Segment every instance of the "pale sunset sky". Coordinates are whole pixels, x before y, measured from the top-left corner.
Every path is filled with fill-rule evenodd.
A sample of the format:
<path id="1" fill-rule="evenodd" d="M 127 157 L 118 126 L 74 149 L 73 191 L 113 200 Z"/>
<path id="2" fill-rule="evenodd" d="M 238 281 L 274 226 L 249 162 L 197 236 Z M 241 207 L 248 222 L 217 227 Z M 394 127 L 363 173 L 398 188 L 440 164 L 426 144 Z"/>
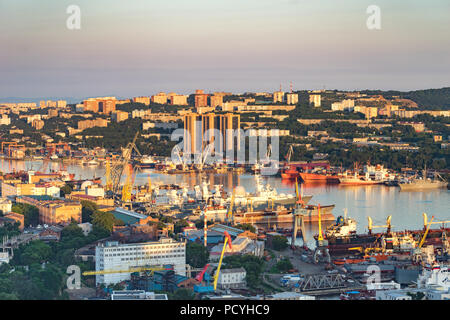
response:
<path id="1" fill-rule="evenodd" d="M 188 94 L 203 88 L 206 92 L 229 91 L 240 93 L 247 91 L 276 91 L 281 83 L 286 91 L 291 80 L 295 89 L 339 89 L 346 90 L 379 89 L 411 90 L 450 86 L 450 1 L 446 0 L 344 0 L 128 0 L 0 0 L 0 97 L 81 97 L 111 95 L 126 97 L 155 94 L 160 91 Z M 365 26 L 368 15 L 365 11 L 369 5 L 378 5 L 381 10 L 381 30 L 370 30 Z M 67 15 L 66 10 L 69 5 L 78 5 L 81 10 L 81 30 L 69 30 L 66 26 Z"/>

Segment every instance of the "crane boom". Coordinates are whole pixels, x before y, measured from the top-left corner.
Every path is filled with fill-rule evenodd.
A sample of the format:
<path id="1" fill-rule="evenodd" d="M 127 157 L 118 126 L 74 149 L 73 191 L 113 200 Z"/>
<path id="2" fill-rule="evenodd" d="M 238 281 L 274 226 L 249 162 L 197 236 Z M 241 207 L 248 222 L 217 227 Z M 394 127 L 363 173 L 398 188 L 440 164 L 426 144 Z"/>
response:
<path id="1" fill-rule="evenodd" d="M 152 273 L 155 271 L 170 270 L 172 269 L 160 267 L 134 267 L 136 268 L 132 268 L 120 270 L 106 270 L 90 271 L 86 271 L 81 274 L 85 276 L 96 275 L 113 274 L 116 273 L 131 273 L 138 272 L 151 271 Z"/>
<path id="2" fill-rule="evenodd" d="M 228 232 L 224 231 L 224 234 L 225 238 L 223 247 L 220 258 L 218 266 L 214 279 L 214 291 L 216 291 L 218 279 L 222 262 L 225 251 L 225 250 L 227 243 L 227 241 L 230 248 L 231 250 L 232 246 L 232 243 L 230 235 L 229 236 Z"/>
<path id="3" fill-rule="evenodd" d="M 428 234 L 431 224 L 434 218 L 434 217 L 433 215 L 429 223 L 428 224 L 427 228 L 418 246 L 419 250 L 422 247 Z"/>

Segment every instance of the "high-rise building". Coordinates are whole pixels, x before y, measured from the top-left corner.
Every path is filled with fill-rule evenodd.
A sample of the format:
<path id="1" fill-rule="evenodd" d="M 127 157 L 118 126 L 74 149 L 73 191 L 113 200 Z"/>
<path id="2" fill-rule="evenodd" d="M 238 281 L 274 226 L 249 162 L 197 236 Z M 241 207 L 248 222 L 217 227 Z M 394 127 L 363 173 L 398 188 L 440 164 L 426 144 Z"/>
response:
<path id="1" fill-rule="evenodd" d="M 168 94 L 169 104 L 172 105 L 188 105 L 187 98 L 189 98 L 185 95 L 181 95 L 174 93 L 170 93 Z"/>
<path id="2" fill-rule="evenodd" d="M 287 100 L 287 104 L 292 105 L 297 104 L 298 102 L 298 94 L 290 93 L 289 92 L 286 96 Z"/>
<path id="3" fill-rule="evenodd" d="M 210 96 L 210 106 L 215 108 L 218 107 L 222 107 L 223 105 L 223 94 L 215 93 L 214 95 Z"/>
<path id="4" fill-rule="evenodd" d="M 320 107 L 321 105 L 321 95 L 319 94 L 311 94 L 309 97 L 309 102 L 315 106 L 313 107 Z"/>
<path id="5" fill-rule="evenodd" d="M 109 114 L 115 111 L 116 109 L 116 105 L 117 99 L 114 97 L 100 97 L 96 98 L 90 98 L 86 100 L 83 101 L 84 107 L 84 111 L 88 111 L 96 113 Z"/>
<path id="6" fill-rule="evenodd" d="M 274 103 L 283 102 L 284 98 L 284 92 L 280 90 L 281 91 L 277 91 L 273 93 L 273 101 Z"/>
<path id="7" fill-rule="evenodd" d="M 233 147 L 233 141 L 237 142 L 236 150 L 240 150 L 240 138 L 234 131 L 240 129 L 240 115 L 231 113 L 223 114 L 208 113 L 204 114 L 192 113 L 185 115 L 184 120 L 185 137 L 184 138 L 184 151 L 191 154 L 201 153 L 208 143 L 216 142 L 214 143 L 221 146 L 222 150 L 212 150 L 210 151 L 225 152 Z"/>
<path id="8" fill-rule="evenodd" d="M 151 102 L 153 103 L 160 104 L 167 104 L 168 97 L 165 92 L 161 92 L 157 94 L 152 96 L 151 98 Z"/>
<path id="9" fill-rule="evenodd" d="M 194 97 L 194 104 L 196 108 L 209 106 L 208 105 L 208 94 L 205 94 L 203 90 L 196 90 Z"/>

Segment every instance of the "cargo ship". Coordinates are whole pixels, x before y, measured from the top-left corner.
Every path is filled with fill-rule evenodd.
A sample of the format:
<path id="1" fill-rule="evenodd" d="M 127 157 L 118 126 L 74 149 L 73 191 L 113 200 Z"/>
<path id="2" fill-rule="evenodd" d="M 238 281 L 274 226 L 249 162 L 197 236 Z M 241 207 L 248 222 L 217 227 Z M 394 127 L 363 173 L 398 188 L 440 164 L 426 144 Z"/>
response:
<path id="1" fill-rule="evenodd" d="M 339 183 L 339 178 L 338 176 L 327 173 L 323 174 L 319 173 L 312 173 L 300 172 L 299 175 L 303 182 L 308 183 L 308 182 L 312 182 L 333 183 Z"/>
<path id="2" fill-rule="evenodd" d="M 294 217 L 292 209 L 288 209 L 280 205 L 276 210 L 270 210 L 268 209 L 260 211 L 254 211 L 236 212 L 233 216 L 234 222 L 238 224 L 258 224 L 293 223 Z M 308 205 L 303 208 L 305 213 L 304 216 L 304 222 L 309 223 L 313 223 L 318 222 L 318 213 L 317 206 L 312 205 Z M 332 213 L 335 205 L 329 205 L 327 206 L 321 206 L 321 222 L 334 221 L 335 219 Z"/>

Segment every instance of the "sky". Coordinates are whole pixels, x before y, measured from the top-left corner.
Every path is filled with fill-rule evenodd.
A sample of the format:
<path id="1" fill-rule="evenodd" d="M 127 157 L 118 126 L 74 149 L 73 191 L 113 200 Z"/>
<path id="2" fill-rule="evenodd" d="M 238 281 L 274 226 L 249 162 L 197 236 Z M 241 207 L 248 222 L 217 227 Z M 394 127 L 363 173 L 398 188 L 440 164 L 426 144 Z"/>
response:
<path id="1" fill-rule="evenodd" d="M 281 86 L 286 91 L 292 81 L 294 90 L 317 89 L 361 90 L 366 89 L 379 89 L 412 90 L 450 86 L 450 0 L 340 0 L 114 0 L 0 0 L 0 97 L 85 97 L 111 95 L 125 97 L 154 94 L 160 91 L 187 94 L 203 88 L 206 92 L 227 91 L 238 93 L 249 91 L 276 91 Z M 69 5 L 79 5 L 81 12 L 81 30 L 69 30 L 65 24 L 70 15 L 65 12 Z M 378 5 L 381 11 L 381 30 L 369 30 L 365 24 L 370 15 L 365 11 L 369 5 Z"/>

